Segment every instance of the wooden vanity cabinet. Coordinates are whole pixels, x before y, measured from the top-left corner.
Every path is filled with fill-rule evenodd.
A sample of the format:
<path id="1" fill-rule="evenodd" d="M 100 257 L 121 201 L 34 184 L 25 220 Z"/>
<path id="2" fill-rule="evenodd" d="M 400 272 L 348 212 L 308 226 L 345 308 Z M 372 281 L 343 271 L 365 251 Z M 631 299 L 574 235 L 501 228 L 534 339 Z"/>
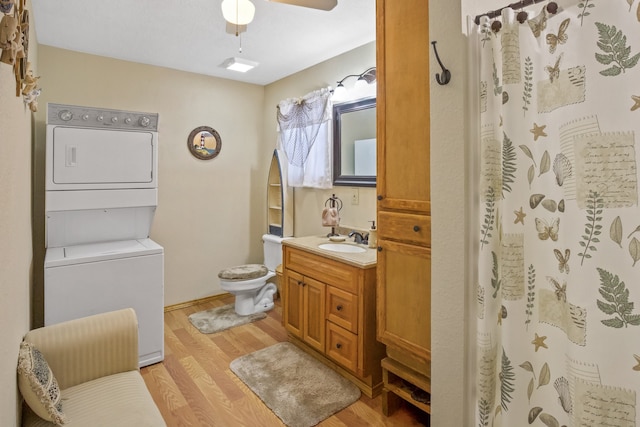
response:
<path id="1" fill-rule="evenodd" d="M 315 280 L 310 277 L 306 277 L 294 271 L 285 272 L 285 278 L 287 301 L 284 308 L 285 327 L 292 335 L 303 341 L 317 351 L 324 352 L 325 346 L 325 324 L 324 320 L 325 302 L 325 284 Z"/>
<path id="2" fill-rule="evenodd" d="M 384 346 L 376 340 L 375 321 L 376 267 L 362 268 L 332 259 L 295 247 L 283 245 L 283 274 L 285 283 L 283 297 L 283 316 L 285 328 L 288 332 L 289 340 L 356 384 L 366 396 L 375 397 L 382 391 L 382 377 L 381 360 L 385 354 Z"/>
<path id="3" fill-rule="evenodd" d="M 377 338 L 387 346 L 387 356 L 382 362 L 384 382 L 382 405 L 385 415 L 392 413 L 403 398 L 429 414 L 431 345 L 431 245 L 430 172 L 429 79 L 430 42 L 428 24 L 428 2 L 423 0 L 377 0 L 377 209 L 378 231 L 377 282 Z"/>

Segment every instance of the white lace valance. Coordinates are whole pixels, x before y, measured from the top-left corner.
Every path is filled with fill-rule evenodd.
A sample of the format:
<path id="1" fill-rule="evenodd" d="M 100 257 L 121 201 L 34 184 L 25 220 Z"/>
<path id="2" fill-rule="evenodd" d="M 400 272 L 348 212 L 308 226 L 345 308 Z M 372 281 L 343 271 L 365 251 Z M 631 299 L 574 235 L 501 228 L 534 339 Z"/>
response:
<path id="1" fill-rule="evenodd" d="M 278 139 L 280 146 L 285 153 L 289 162 L 288 175 L 289 186 L 297 187 L 331 188 L 332 184 L 331 164 L 332 154 L 331 114 L 332 104 L 330 99 L 331 93 L 329 88 L 324 88 L 310 93 L 300 98 L 291 98 L 280 102 L 277 107 Z"/>

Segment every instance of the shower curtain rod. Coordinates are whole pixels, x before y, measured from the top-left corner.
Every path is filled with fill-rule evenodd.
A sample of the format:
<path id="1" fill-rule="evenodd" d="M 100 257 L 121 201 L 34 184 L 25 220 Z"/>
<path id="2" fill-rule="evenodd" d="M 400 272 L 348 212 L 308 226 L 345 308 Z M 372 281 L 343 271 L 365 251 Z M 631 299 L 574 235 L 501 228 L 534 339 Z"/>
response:
<path id="1" fill-rule="evenodd" d="M 474 22 L 479 26 L 481 16 L 486 16 L 490 19 L 497 17 L 501 15 L 503 9 L 510 8 L 516 10 L 528 6 L 542 2 L 547 0 L 523 0 L 508 5 L 496 10 L 486 12 L 475 17 Z"/>

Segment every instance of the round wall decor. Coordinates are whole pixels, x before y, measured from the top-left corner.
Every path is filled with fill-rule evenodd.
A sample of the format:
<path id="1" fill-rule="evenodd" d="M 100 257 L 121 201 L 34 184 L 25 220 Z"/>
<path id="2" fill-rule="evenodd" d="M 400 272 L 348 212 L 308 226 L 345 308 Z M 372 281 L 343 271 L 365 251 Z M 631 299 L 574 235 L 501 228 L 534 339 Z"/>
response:
<path id="1" fill-rule="evenodd" d="M 200 126 L 191 131 L 187 140 L 187 145 L 191 154 L 197 158 L 204 160 L 208 160 L 216 157 L 220 153 L 222 144 L 221 138 L 218 132 L 212 128 L 207 126 Z"/>

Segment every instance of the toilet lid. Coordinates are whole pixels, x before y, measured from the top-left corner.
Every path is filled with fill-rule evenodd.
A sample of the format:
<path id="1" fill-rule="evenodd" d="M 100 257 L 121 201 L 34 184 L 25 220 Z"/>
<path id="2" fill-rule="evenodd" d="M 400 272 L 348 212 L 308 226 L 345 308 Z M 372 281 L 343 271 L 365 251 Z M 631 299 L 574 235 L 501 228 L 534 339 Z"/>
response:
<path id="1" fill-rule="evenodd" d="M 267 274 L 268 270 L 266 266 L 259 264 L 248 264 L 228 268 L 220 271 L 218 275 L 219 279 L 234 281 L 238 281 L 254 279 L 261 277 Z"/>

